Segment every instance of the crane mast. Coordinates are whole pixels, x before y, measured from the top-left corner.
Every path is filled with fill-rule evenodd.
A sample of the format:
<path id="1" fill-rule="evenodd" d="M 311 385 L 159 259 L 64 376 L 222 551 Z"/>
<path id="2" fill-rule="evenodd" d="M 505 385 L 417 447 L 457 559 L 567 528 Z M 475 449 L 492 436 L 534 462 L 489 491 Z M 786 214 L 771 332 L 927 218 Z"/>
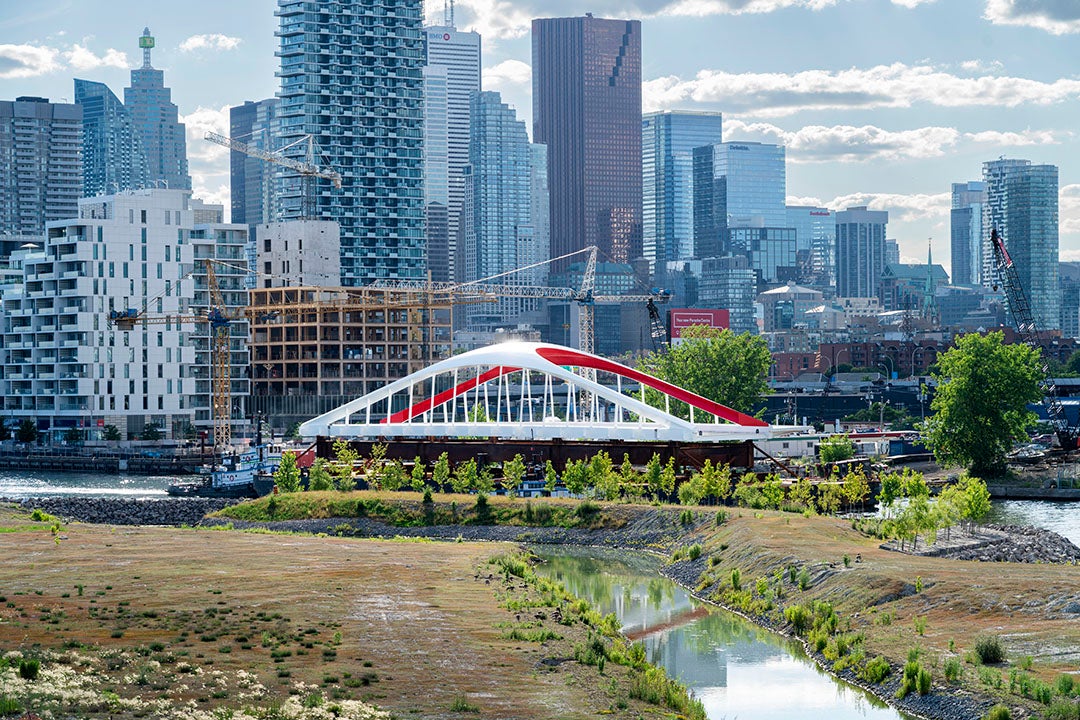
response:
<path id="1" fill-rule="evenodd" d="M 997 228 L 993 228 L 991 234 L 991 248 L 994 255 L 996 268 L 1003 286 L 1018 335 L 1023 343 L 1038 351 L 1040 335 L 1030 302 L 1020 280 L 1014 263 L 1005 246 L 1002 238 L 998 233 Z M 1048 363 L 1042 359 L 1040 368 L 1041 374 L 1039 383 L 1043 393 L 1043 403 L 1049 420 L 1058 438 L 1061 448 L 1068 452 L 1077 448 L 1078 428 L 1070 425 L 1062 405 L 1057 398 L 1057 387 L 1051 375 Z"/>

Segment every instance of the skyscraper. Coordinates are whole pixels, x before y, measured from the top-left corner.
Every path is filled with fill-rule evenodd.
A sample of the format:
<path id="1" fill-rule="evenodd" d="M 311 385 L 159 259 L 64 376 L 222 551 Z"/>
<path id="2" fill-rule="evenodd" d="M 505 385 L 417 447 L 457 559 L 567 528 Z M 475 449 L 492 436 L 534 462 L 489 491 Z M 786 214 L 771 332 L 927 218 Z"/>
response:
<path id="1" fill-rule="evenodd" d="M 836 229 L 834 213 L 829 208 L 809 206 L 786 206 L 787 218 L 786 224 L 796 230 L 796 242 L 797 254 L 809 250 L 808 271 L 803 274 L 802 282 L 819 289 L 835 286 L 836 265 L 835 246 L 835 235 Z"/>
<path id="2" fill-rule="evenodd" d="M 547 163 L 541 146 L 530 145 L 524 122 L 518 120 L 513 109 L 503 102 L 498 92 L 474 93 L 471 114 L 470 164 L 467 169 L 464 207 L 471 212 L 462 215 L 460 256 L 464 263 L 464 281 L 478 280 L 539 262 L 547 258 L 548 238 L 538 236 L 532 214 L 548 210 L 543 202 L 535 203 L 531 193 L 539 184 L 540 163 Z M 539 311 L 539 302 L 531 299 L 505 298 L 494 304 L 466 305 L 467 330 L 488 331 L 518 322 L 522 314 Z M 544 285 L 543 267 L 501 277 L 500 282 L 529 286 Z"/>
<path id="3" fill-rule="evenodd" d="M 189 174 L 186 147 L 185 126 L 179 122 L 177 106 L 171 102 L 171 90 L 164 86 L 164 72 L 151 66 L 151 52 L 156 43 L 148 27 L 139 38 L 139 45 L 143 50 L 143 65 L 131 71 L 131 86 L 124 90 L 124 104 L 130 112 L 148 163 L 149 179 L 151 183 L 163 180 L 173 189 L 191 189 L 191 179 Z"/>
<path id="4" fill-rule="evenodd" d="M 533 141 L 548 146 L 548 178 L 551 196 L 550 211 L 551 254 L 554 258 L 594 244 L 615 262 L 626 262 L 642 254 L 641 55 L 641 22 L 595 18 L 590 15 L 584 17 L 535 19 L 532 24 L 532 50 L 534 121 Z"/>
<path id="5" fill-rule="evenodd" d="M 104 83 L 74 79 L 75 103 L 82 107 L 83 121 L 83 196 L 88 197 L 146 187 L 148 181 L 148 163 L 130 112 Z"/>
<path id="6" fill-rule="evenodd" d="M 46 222 L 77 216 L 78 201 L 83 189 L 83 169 L 81 157 L 82 108 L 74 104 L 51 103 L 45 98 L 23 96 L 13 101 L 0 101 L 0 235 L 44 235 Z M 8 247 L 0 250 L 6 256 Z"/>
<path id="7" fill-rule="evenodd" d="M 447 205 L 447 231 L 449 242 L 447 249 L 449 264 L 445 267 L 451 270 L 455 259 L 454 247 L 456 242 L 464 185 L 463 169 L 469 162 L 470 110 L 471 95 L 481 90 L 481 39 L 478 33 L 457 30 L 453 25 L 452 10 L 445 19 L 444 25 L 425 28 L 425 61 L 428 68 L 438 68 L 445 71 L 445 114 L 446 126 L 446 174 L 449 197 Z M 439 269 L 429 247 L 429 264 L 434 274 Z M 427 98 L 425 94 L 425 125 L 427 121 Z"/>
<path id="8" fill-rule="evenodd" d="M 952 284 L 957 285 L 974 285 L 982 283 L 983 261 L 983 205 L 986 199 L 986 183 L 977 181 L 952 184 L 952 200 L 950 216 L 950 231 Z"/>
<path id="9" fill-rule="evenodd" d="M 256 225 L 277 220 L 280 214 L 278 195 L 280 180 L 277 166 L 261 159 L 233 150 L 230 154 L 231 219 L 233 223 Z M 267 151 L 277 150 L 276 143 L 280 133 L 279 108 L 280 102 L 276 97 L 257 101 L 246 101 L 241 105 L 230 108 L 230 125 L 229 136 L 256 148 Z"/>
<path id="10" fill-rule="evenodd" d="M 643 251 L 656 273 L 662 274 L 665 262 L 690 258 L 694 256 L 693 233 L 693 148 L 722 142 L 722 119 L 720 113 L 663 111 L 645 114 L 642 119 L 643 197 Z"/>
<path id="11" fill-rule="evenodd" d="M 725 254 L 726 235 L 729 228 L 761 227 L 768 228 L 787 228 L 785 147 L 780 145 L 746 142 L 727 142 L 694 149 L 694 216 L 695 254 L 700 258 L 721 256 Z"/>
<path id="12" fill-rule="evenodd" d="M 880 280 L 885 264 L 887 211 L 870 211 L 865 205 L 837 212 L 835 216 L 837 252 L 837 296 L 842 297 L 876 297 Z"/>
<path id="13" fill-rule="evenodd" d="M 427 252 L 427 264 L 432 281 L 450 281 L 453 277 L 450 228 L 450 188 L 448 148 L 449 133 L 447 107 L 448 76 L 446 66 L 428 65 L 423 68 L 424 84 L 424 175 L 425 237 Z"/>
<path id="14" fill-rule="evenodd" d="M 1058 286 L 1059 227 L 1058 200 L 1058 167 L 1051 165 L 1034 165 L 1028 160 L 1002 159 L 983 163 L 983 180 L 986 185 L 986 201 L 983 207 L 983 228 L 987 243 L 991 229 L 997 228 L 1012 259 L 1040 330 L 1060 328 L 1060 290 Z M 984 274 L 983 285 L 996 282 L 997 273 L 988 271 Z M 992 255 L 987 249 L 983 251 L 989 264 Z"/>
<path id="15" fill-rule="evenodd" d="M 322 163 L 342 174 L 342 190 L 332 190 L 328 181 L 318 180 L 315 207 L 316 215 L 339 222 L 341 229 L 341 273 L 344 286 L 360 285 L 379 278 L 422 279 L 425 275 L 422 94 L 424 61 L 421 4 L 410 0 L 388 0 L 378 3 L 337 2 L 314 4 L 307 0 L 278 0 L 282 145 L 313 135 Z M 300 216 L 302 190 L 296 175 L 286 171 L 282 197 L 285 218 Z M 297 158 L 306 151 L 297 145 Z"/>

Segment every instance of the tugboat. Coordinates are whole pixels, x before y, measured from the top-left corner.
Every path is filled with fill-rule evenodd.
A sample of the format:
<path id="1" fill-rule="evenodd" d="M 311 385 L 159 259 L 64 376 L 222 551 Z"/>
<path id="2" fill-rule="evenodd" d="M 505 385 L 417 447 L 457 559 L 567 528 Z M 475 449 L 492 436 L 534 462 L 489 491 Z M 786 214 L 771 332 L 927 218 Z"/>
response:
<path id="1" fill-rule="evenodd" d="M 281 453 L 275 448 L 262 442 L 261 425 L 257 428 L 255 445 L 243 452 L 224 455 L 212 466 L 204 466 L 200 471 L 201 478 L 197 481 L 176 483 L 167 487 L 167 493 L 172 496 L 227 498 L 254 498 L 269 494 L 274 486 L 273 475 L 280 463 Z"/>

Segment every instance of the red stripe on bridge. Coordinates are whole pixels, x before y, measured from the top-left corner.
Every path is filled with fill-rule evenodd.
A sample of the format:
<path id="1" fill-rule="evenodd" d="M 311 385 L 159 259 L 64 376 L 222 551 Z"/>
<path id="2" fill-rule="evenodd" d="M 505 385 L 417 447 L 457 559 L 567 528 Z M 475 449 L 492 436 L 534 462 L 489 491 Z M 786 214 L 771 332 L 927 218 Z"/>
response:
<path id="1" fill-rule="evenodd" d="M 411 407 L 397 412 L 382 420 L 379 424 L 408 422 L 417 416 L 443 404 L 500 376 L 519 371 L 517 367 L 500 367 L 487 370 L 474 378 L 461 382 L 455 387 L 439 393 L 432 398 L 425 399 L 415 404 Z"/>

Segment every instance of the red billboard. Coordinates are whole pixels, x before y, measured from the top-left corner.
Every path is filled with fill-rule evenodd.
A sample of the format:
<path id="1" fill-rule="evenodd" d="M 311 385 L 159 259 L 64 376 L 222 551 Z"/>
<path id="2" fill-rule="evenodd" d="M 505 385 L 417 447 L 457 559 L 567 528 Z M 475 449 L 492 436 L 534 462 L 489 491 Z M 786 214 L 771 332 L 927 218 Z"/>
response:
<path id="1" fill-rule="evenodd" d="M 723 329 L 729 328 L 729 311 L 725 309 L 669 309 L 668 314 L 668 324 L 671 339 L 681 338 L 683 329 L 691 326 L 700 325 Z"/>

